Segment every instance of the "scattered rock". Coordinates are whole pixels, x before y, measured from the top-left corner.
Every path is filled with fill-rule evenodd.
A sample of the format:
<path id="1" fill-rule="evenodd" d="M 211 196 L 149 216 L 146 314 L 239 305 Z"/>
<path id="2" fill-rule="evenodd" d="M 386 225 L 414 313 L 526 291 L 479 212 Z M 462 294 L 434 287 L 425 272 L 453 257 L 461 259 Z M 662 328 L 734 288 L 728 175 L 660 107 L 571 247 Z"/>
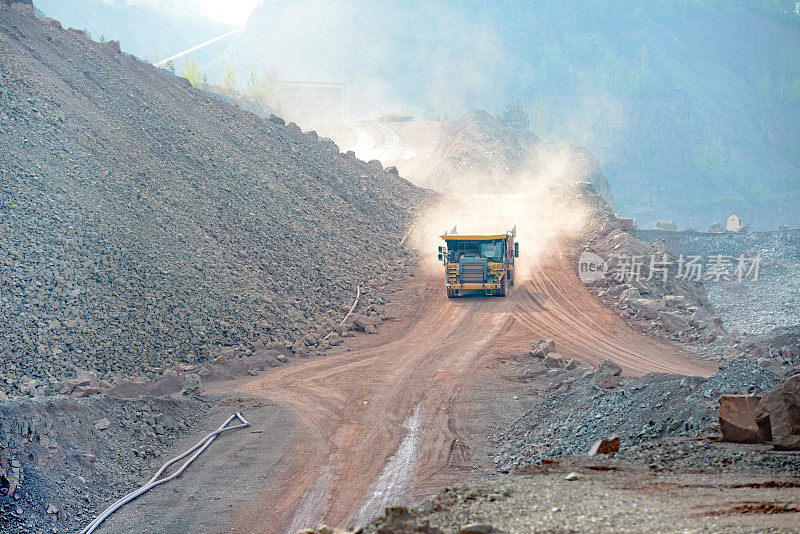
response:
<path id="1" fill-rule="evenodd" d="M 181 391 L 183 395 L 196 395 L 200 393 L 202 384 L 200 376 L 197 374 L 187 374 L 184 379 Z"/>
<path id="2" fill-rule="evenodd" d="M 111 423 L 107 418 L 103 418 L 95 422 L 94 427 L 95 430 L 105 430 L 109 428 L 111 424 Z"/>
<path id="3" fill-rule="evenodd" d="M 533 343 L 530 355 L 537 358 L 545 358 L 547 355 L 556 351 L 554 341 L 551 339 L 544 339 L 540 338 Z"/>
<path id="4" fill-rule="evenodd" d="M 631 287 L 626 289 L 620 293 L 619 300 L 619 304 L 626 304 L 633 300 L 641 299 L 641 295 L 636 288 Z M 616 287 L 622 287 L 621 285 Z"/>
<path id="5" fill-rule="evenodd" d="M 687 300 L 685 296 L 681 295 L 665 295 L 665 305 L 669 308 L 685 308 L 687 305 Z"/>
<path id="6" fill-rule="evenodd" d="M 629 302 L 632 307 L 640 314 L 647 319 L 658 319 L 659 313 L 665 309 L 665 305 L 658 300 L 646 298 L 640 298 L 638 299 L 631 299 Z"/>
<path id="7" fill-rule="evenodd" d="M 614 436 L 609 439 L 601 439 L 596 442 L 595 443 L 589 453 L 589 456 L 594 456 L 600 454 L 610 454 L 618 452 L 620 448 L 620 440 L 619 436 Z"/>
<path id="8" fill-rule="evenodd" d="M 566 370 L 589 369 L 590 367 L 588 364 L 578 358 L 571 358 L 567 363 L 565 367 Z"/>
<path id="9" fill-rule="evenodd" d="M 564 478 L 564 480 L 569 481 L 576 481 L 584 477 L 578 473 L 574 472 L 569 472 Z"/>
<path id="10" fill-rule="evenodd" d="M 291 350 L 297 356 L 302 357 L 308 355 L 308 349 L 304 341 L 299 340 L 294 343 Z"/>
<path id="11" fill-rule="evenodd" d="M 271 114 L 268 119 L 271 122 L 277 124 L 283 127 L 286 123 L 284 119 L 274 114 Z"/>
<path id="12" fill-rule="evenodd" d="M 104 49 L 116 55 L 121 55 L 121 51 L 120 42 L 117 40 L 111 40 L 104 44 Z"/>
<path id="13" fill-rule="evenodd" d="M 367 331 L 367 328 L 371 327 L 374 332 L 375 323 L 374 319 L 368 316 L 359 314 L 352 318 L 352 322 L 353 328 L 358 331 Z"/>
<path id="14" fill-rule="evenodd" d="M 544 366 L 550 369 L 560 368 L 564 368 L 566 364 L 564 358 L 560 355 L 554 352 L 552 352 L 545 356 L 543 362 Z"/>
<path id="15" fill-rule="evenodd" d="M 598 386 L 605 389 L 610 389 L 616 387 L 620 384 L 622 380 L 620 376 L 607 373 L 599 373 L 594 377 L 593 383 Z"/>
<path id="16" fill-rule="evenodd" d="M 609 359 L 606 359 L 601 361 L 598 367 L 598 373 L 605 373 L 617 376 L 621 375 L 622 369 L 618 364 Z"/>
<path id="17" fill-rule="evenodd" d="M 676 333 L 681 332 L 689 328 L 689 324 L 686 320 L 674 313 L 668 312 L 659 312 L 658 317 L 665 330 L 670 333 Z"/>
<path id="18" fill-rule="evenodd" d="M 61 29 L 62 29 L 62 25 L 61 25 L 60 21 L 57 20 L 50 17 L 45 17 L 42 21 L 42 22 L 50 25 L 56 28 Z"/>

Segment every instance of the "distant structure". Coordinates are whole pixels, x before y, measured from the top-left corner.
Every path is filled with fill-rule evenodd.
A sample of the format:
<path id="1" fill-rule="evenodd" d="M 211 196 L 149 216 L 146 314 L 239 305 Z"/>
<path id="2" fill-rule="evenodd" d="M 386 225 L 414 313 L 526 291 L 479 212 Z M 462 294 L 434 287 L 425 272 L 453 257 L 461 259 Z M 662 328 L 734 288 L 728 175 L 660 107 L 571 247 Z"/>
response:
<path id="1" fill-rule="evenodd" d="M 778 230 L 781 231 L 790 231 L 790 227 L 787 225 L 782 225 L 779 225 Z"/>
<path id="2" fill-rule="evenodd" d="M 669 220 L 661 220 L 656 223 L 655 228 L 659 230 L 673 231 L 677 231 L 678 229 L 677 225 L 673 221 Z"/>
<path id="3" fill-rule="evenodd" d="M 709 233 L 724 233 L 724 230 L 722 226 L 719 222 L 714 222 L 709 228 Z"/>
<path id="4" fill-rule="evenodd" d="M 731 214 L 727 219 L 727 223 L 726 230 L 729 232 L 738 232 L 741 227 L 741 222 L 739 217 L 735 214 Z"/>
<path id="5" fill-rule="evenodd" d="M 345 83 L 321 82 L 281 81 L 279 88 L 279 98 L 282 114 L 290 120 L 306 124 L 344 124 L 346 115 L 345 100 Z"/>
<path id="6" fill-rule="evenodd" d="M 378 122 L 384 123 L 395 122 L 409 122 L 413 121 L 415 117 L 414 115 L 392 114 L 385 114 L 378 117 Z"/>

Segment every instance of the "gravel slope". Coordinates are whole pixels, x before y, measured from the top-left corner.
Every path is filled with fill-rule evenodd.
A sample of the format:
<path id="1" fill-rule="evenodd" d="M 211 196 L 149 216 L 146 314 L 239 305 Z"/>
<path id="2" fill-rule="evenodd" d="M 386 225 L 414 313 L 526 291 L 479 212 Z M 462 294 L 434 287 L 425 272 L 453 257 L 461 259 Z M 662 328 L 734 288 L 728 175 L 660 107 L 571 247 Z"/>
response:
<path id="1" fill-rule="evenodd" d="M 357 283 L 375 283 L 402 264 L 397 243 L 410 225 L 410 208 L 422 200 L 424 192 L 379 168 L 341 154 L 333 142 L 255 117 L 205 94 L 114 48 L 89 41 L 82 35 L 53 26 L 0 4 L 0 326 L 0 392 L 16 394 L 34 377 L 43 393 L 53 391 L 73 367 L 89 368 L 106 377 L 146 373 L 178 361 L 193 362 L 205 359 L 220 346 L 242 346 L 255 340 L 289 342 L 325 329 L 325 324 L 341 318 L 340 308 L 352 301 Z"/>

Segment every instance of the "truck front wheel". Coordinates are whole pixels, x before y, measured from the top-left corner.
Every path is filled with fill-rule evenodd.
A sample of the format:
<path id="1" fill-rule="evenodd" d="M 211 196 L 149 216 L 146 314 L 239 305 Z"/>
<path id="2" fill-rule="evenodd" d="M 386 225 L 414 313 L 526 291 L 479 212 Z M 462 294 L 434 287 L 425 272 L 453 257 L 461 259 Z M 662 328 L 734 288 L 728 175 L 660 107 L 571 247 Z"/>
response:
<path id="1" fill-rule="evenodd" d="M 501 281 L 500 288 L 496 290 L 495 291 L 495 295 L 498 296 L 505 297 L 507 294 L 507 279 L 508 278 L 504 277 Z"/>

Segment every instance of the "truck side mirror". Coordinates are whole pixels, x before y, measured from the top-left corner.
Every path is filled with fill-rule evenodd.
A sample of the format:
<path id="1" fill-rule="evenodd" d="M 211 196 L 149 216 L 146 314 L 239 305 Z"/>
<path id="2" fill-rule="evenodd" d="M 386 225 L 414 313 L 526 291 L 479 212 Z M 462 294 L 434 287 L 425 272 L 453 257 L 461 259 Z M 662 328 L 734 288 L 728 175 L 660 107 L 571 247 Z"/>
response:
<path id="1" fill-rule="evenodd" d="M 519 257 L 519 243 L 514 243 L 514 256 L 515 258 Z"/>
<path id="2" fill-rule="evenodd" d="M 445 252 L 444 251 L 444 247 L 443 246 L 439 246 L 438 248 L 438 252 L 441 253 Z"/>
<path id="3" fill-rule="evenodd" d="M 441 253 L 438 254 L 438 259 L 439 261 L 443 261 L 443 254 Z"/>

